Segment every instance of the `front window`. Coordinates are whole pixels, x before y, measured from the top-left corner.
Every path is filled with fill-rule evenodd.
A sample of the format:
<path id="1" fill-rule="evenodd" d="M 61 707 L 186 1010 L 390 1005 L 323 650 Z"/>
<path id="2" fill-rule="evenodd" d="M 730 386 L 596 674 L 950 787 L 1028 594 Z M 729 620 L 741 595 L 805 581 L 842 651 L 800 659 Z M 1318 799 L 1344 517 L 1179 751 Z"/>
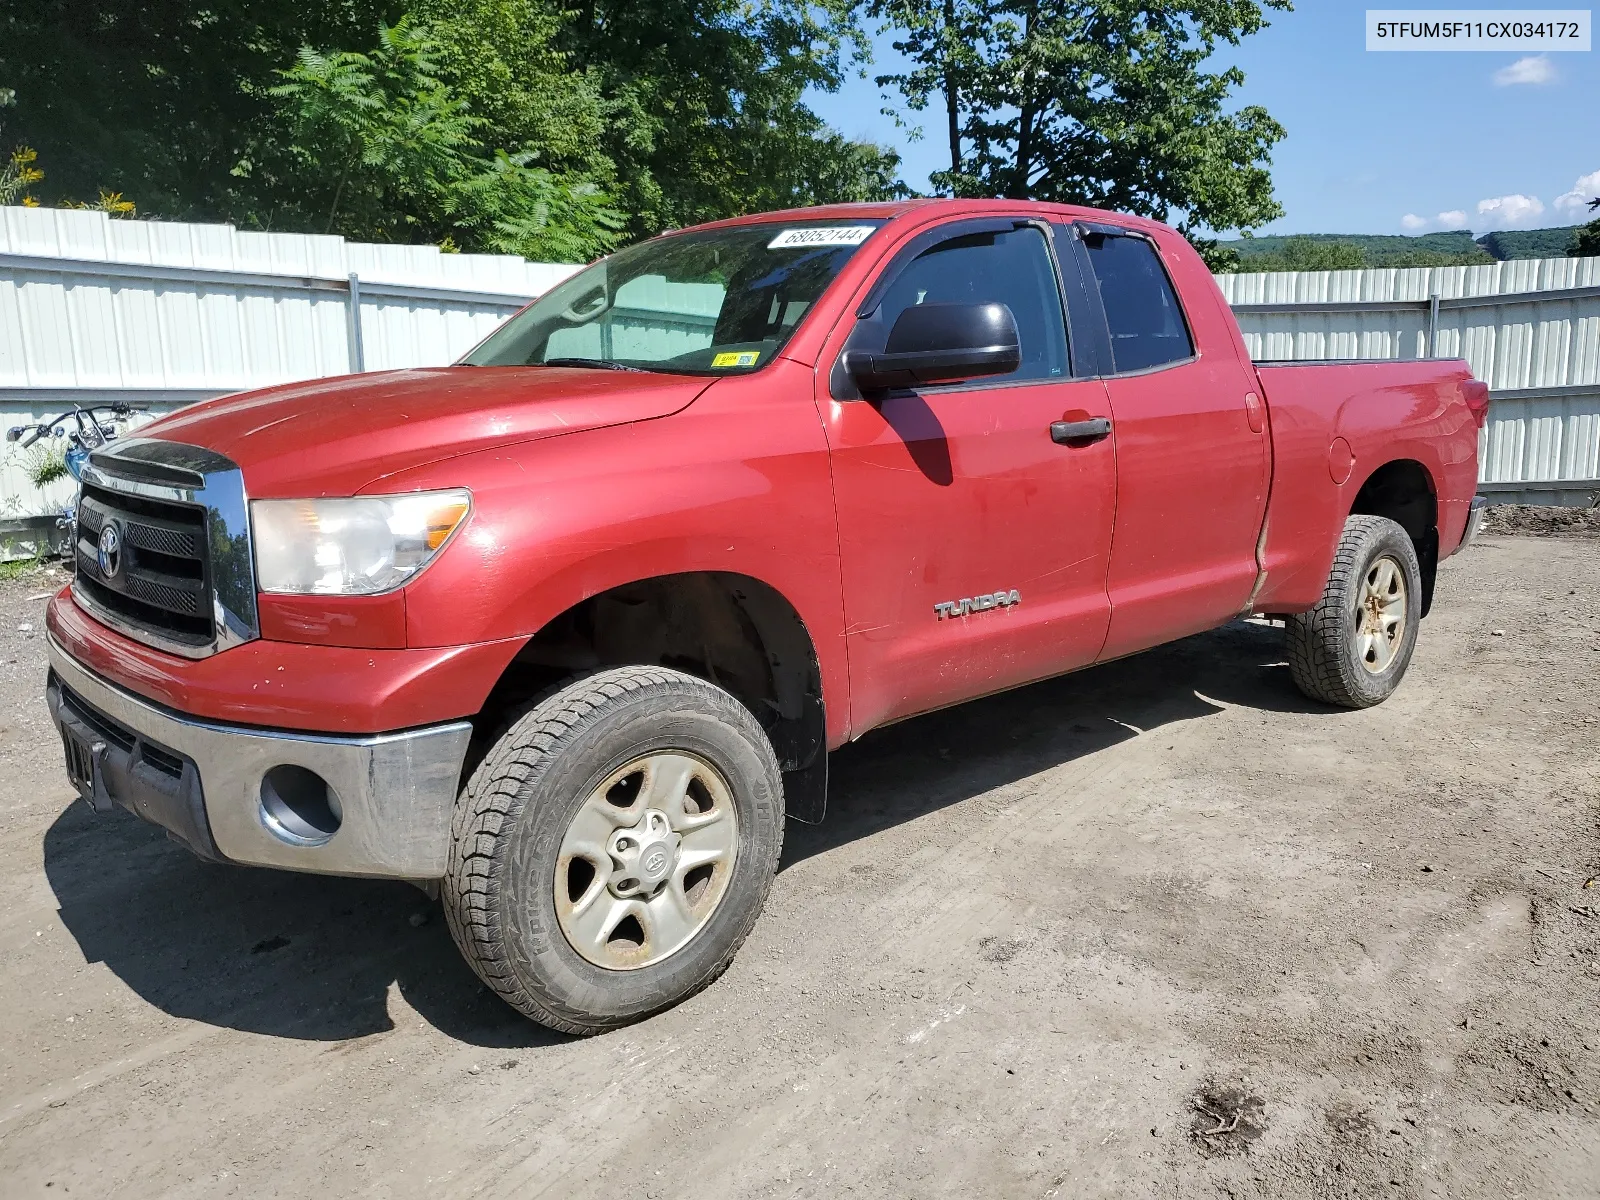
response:
<path id="1" fill-rule="evenodd" d="M 765 365 L 787 342 L 802 318 L 881 221 L 829 222 L 814 221 L 733 227 L 657 238 L 620 251 L 566 280 L 518 314 L 460 361 L 473 366 L 569 365 L 713 375 L 748 373 Z"/>
<path id="2" fill-rule="evenodd" d="M 1018 328 L 1022 365 L 1010 374 L 986 377 L 984 384 L 1017 382 L 1061 377 L 1069 373 L 1064 317 L 1055 269 L 1043 235 L 1035 228 L 1027 226 L 1007 231 L 990 231 L 957 236 L 932 246 L 907 265 L 885 291 L 878 307 L 883 328 L 892 329 L 897 318 L 909 307 L 926 304 L 1004 304 L 1011 310 Z"/>

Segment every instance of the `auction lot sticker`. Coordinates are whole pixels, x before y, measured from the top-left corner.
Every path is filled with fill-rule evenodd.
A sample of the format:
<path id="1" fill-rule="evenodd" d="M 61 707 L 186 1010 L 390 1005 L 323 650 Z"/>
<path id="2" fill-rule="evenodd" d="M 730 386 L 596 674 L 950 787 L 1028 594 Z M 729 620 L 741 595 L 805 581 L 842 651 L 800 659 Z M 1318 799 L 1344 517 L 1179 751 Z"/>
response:
<path id="1" fill-rule="evenodd" d="M 1368 51 L 1589 51 L 1591 47 L 1591 10 L 1545 10 L 1436 9 L 1430 10 L 1366 10 L 1366 47 Z"/>
<path id="2" fill-rule="evenodd" d="M 857 226 L 816 227 L 785 229 L 768 243 L 767 249 L 803 248 L 859 245 L 874 231 L 875 226 Z"/>

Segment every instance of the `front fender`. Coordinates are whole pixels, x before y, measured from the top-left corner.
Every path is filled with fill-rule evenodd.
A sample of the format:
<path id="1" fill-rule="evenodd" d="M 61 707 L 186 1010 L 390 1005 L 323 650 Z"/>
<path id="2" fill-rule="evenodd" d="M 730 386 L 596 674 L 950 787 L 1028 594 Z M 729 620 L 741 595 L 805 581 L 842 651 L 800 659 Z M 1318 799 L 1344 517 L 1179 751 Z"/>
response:
<path id="1" fill-rule="evenodd" d="M 561 613 L 591 596 L 638 580 L 693 571 L 732 572 L 759 580 L 786 598 L 806 625 L 819 658 L 831 745 L 848 736 L 848 693 L 839 553 L 826 441 L 809 394 L 809 371 L 780 359 L 758 375 L 720 380 L 691 407 L 673 416 L 465 456 L 386 480 L 385 490 L 462 486 L 472 488 L 474 511 L 467 527 L 406 592 L 407 645 L 418 648 L 532 635 Z"/>

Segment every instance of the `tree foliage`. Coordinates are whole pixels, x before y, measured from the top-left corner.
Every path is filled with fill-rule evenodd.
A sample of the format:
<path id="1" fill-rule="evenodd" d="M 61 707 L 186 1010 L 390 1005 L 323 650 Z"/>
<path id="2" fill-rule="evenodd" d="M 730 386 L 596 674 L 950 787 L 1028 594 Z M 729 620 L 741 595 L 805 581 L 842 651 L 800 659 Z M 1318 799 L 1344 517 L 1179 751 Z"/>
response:
<path id="1" fill-rule="evenodd" d="M 1285 132 L 1260 106 L 1229 107 L 1232 96 L 1245 77 L 1236 67 L 1211 72 L 1206 65 L 1220 42 L 1234 44 L 1265 26 L 1265 9 L 1289 9 L 1289 0 L 1171 0 L 1137 3 L 1126 0 L 869 0 L 867 11 L 896 30 L 895 47 L 913 62 L 909 71 L 878 77 L 879 85 L 896 87 L 914 112 L 943 103 L 951 167 L 934 178 L 939 187 L 958 195 L 997 195 L 1085 204 L 1172 220 L 1207 250 L 1215 247 L 1199 231 L 1255 227 L 1281 215 L 1268 174 L 1269 151 Z"/>
<path id="2" fill-rule="evenodd" d="M 1311 271 L 1375 268 L 1403 268 L 1489 264 L 1495 260 L 1488 250 L 1473 241 L 1470 232 L 1464 230 L 1415 236 L 1393 235 L 1316 235 L 1252 237 L 1221 244 L 1234 251 L 1240 262 L 1230 269 L 1244 272 Z"/>
<path id="3" fill-rule="evenodd" d="M 44 172 L 37 165 L 37 151 L 25 145 L 18 145 L 11 150 L 0 168 L 0 205 L 36 206 L 37 202 L 29 190 L 44 179 Z M 15 104 L 15 90 L 0 87 L 0 111 Z M 0 121 L 0 134 L 4 133 L 4 124 Z M 0 140 L 0 153 L 3 153 L 4 142 Z"/>
<path id="4" fill-rule="evenodd" d="M 203 6 L 172 0 L 130 4 L 115 0 L 30 0 L 0 6 L 0 83 L 17 93 L 15 126 L 22 140 L 37 150 L 48 174 L 38 197 L 46 205 L 108 189 L 135 198 L 146 215 L 268 226 L 279 196 L 292 193 L 296 180 L 275 191 L 264 178 L 230 174 L 240 159 L 261 159 L 261 142 L 276 135 L 273 105 L 266 91 L 303 45 L 354 49 L 369 44 L 380 19 L 396 20 L 404 10 L 393 0 L 312 0 L 291 4 L 254 0 L 210 0 Z"/>
<path id="5" fill-rule="evenodd" d="M 377 46 L 370 54 L 352 51 L 325 53 L 306 46 L 269 94 L 283 102 L 291 129 L 290 155 L 299 160 L 315 192 L 331 189 L 326 229 L 332 231 L 343 202 L 347 222 L 389 241 L 387 225 L 417 221 L 405 208 L 417 197 L 435 198 L 466 173 L 477 120 L 467 114 L 465 102 L 437 77 L 436 48 L 425 32 L 403 19 L 395 28 L 379 25 Z"/>
<path id="6" fill-rule="evenodd" d="M 1563 257 L 1570 249 L 1577 225 L 1527 230 L 1498 230 L 1483 235 L 1476 240 L 1496 260 Z"/>
<path id="7" fill-rule="evenodd" d="M 1207 67 L 1213 49 L 1256 31 L 1283 0 L 680 0 L 214 0 L 199 8 L 179 0 L 32 0 L 0 8 L 0 83 L 17 91 L 17 131 L 50 170 L 32 189 L 46 203 L 99 194 L 136 198 L 144 215 L 443 243 L 566 258 L 590 256 L 616 241 L 699 221 L 776 207 L 905 196 L 895 152 L 833 131 L 804 101 L 809 89 L 835 89 L 869 45 L 858 19 L 862 11 L 890 24 L 912 68 L 881 82 L 899 87 L 912 111 L 942 104 L 952 163 L 937 182 L 951 193 L 1065 199 L 1174 219 L 1218 266 L 1232 253 L 1205 238 L 1205 230 L 1252 227 L 1278 215 L 1265 164 L 1282 130 L 1261 108 L 1232 105 L 1241 74 Z"/>
<path id="8" fill-rule="evenodd" d="M 1600 215 L 1596 219 L 1579 228 L 1574 235 L 1569 252 L 1570 257 L 1600 257 Z M 1600 197 L 1595 197 L 1589 204 L 1590 212 L 1600 211 Z"/>
<path id="9" fill-rule="evenodd" d="M 306 47 L 269 93 L 282 103 L 292 136 L 285 151 L 308 184 L 297 205 L 320 220 L 326 205 L 325 229 L 372 241 L 440 241 L 446 237 L 466 248 L 582 262 L 614 247 L 624 221 L 595 183 L 534 166 L 532 152 L 485 151 L 479 135 L 491 128 L 441 76 L 442 47 L 430 30 L 404 18 L 394 27 L 379 25 L 377 46 L 369 53 L 344 51 L 327 54 Z"/>
<path id="10" fill-rule="evenodd" d="M 898 182 L 899 156 L 894 151 L 851 140 L 830 129 L 802 100 L 807 88 L 837 89 L 846 61 L 865 46 L 847 0 L 674 0 L 581 0 L 564 24 L 558 43 L 572 62 L 587 65 L 605 102 L 604 151 L 617 166 L 622 204 L 632 215 L 631 231 L 640 234 L 738 213 L 805 204 L 888 198 L 906 191 Z"/>
<path id="11" fill-rule="evenodd" d="M 4 163 L 0 165 L 0 205 L 19 204 L 23 206 L 36 207 L 37 201 L 29 190 L 44 179 L 44 171 L 37 166 L 37 152 L 27 146 L 17 146 L 9 155 Z"/>
<path id="12" fill-rule="evenodd" d="M 834 88 L 861 43 L 846 0 L 365 0 L 209 0 L 203 9 L 175 0 L 132 6 L 112 0 L 33 0 L 0 8 L 0 83 L 17 89 L 20 133 L 50 166 L 44 202 L 110 189 L 136 198 L 147 215 L 196 220 L 227 220 L 248 228 L 329 230 L 355 237 L 446 240 L 462 248 L 522 248 L 542 255 L 587 256 L 613 238 L 780 205 L 882 197 L 900 193 L 897 154 L 832 131 L 802 100 L 808 87 Z M 614 230 L 609 212 L 626 211 L 626 228 Z"/>

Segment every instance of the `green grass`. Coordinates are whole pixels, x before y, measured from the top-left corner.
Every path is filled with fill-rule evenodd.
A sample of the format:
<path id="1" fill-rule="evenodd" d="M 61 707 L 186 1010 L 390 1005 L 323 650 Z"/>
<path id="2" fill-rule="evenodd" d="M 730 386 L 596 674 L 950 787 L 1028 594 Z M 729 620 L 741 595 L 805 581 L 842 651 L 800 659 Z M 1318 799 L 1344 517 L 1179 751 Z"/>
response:
<path id="1" fill-rule="evenodd" d="M 60 569 L 61 560 L 54 557 L 20 559 L 0 562 L 0 583 L 28 579 L 37 576 L 48 574 L 54 577 L 59 576 L 58 582 L 65 582 L 66 576 Z"/>

